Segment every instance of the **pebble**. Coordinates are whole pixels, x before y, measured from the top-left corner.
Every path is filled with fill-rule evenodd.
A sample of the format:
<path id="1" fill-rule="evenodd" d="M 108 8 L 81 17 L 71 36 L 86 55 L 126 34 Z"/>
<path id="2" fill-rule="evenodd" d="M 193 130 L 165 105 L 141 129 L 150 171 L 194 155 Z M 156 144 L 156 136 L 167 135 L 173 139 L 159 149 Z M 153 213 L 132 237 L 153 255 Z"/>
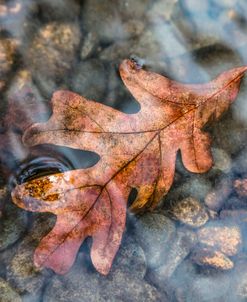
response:
<path id="1" fill-rule="evenodd" d="M 242 244 L 242 239 L 241 232 L 238 226 L 224 226 L 223 221 L 221 226 L 216 223 L 212 223 L 210 226 L 209 224 L 202 228 L 197 231 L 198 239 L 199 243 L 206 246 L 214 248 L 216 250 L 218 250 L 227 255 L 230 256 L 236 255 L 239 251 Z"/>
<path id="2" fill-rule="evenodd" d="M 224 204 L 231 193 L 232 191 L 232 180 L 227 178 L 223 178 L 216 186 L 214 189 L 207 194 L 204 201 L 207 206 L 212 210 L 217 211 L 221 209 L 223 205 Z"/>
<path id="3" fill-rule="evenodd" d="M 78 23 L 74 22 L 63 23 L 55 22 L 51 22 L 41 27 L 35 36 L 27 52 L 27 61 L 29 62 L 29 66 L 35 79 L 41 91 L 49 98 L 59 83 L 61 88 L 61 84 L 70 70 L 71 70 L 74 62 L 77 49 L 78 49 L 81 38 L 80 28 Z"/>
<path id="4" fill-rule="evenodd" d="M 212 136 L 214 137 L 214 141 L 215 145 L 221 146 L 221 147 L 229 156 L 233 156 L 237 154 L 246 147 L 245 144 L 247 138 L 246 131 L 245 131 L 242 123 L 240 123 L 235 119 L 233 119 L 231 114 L 230 113 L 226 113 L 224 117 L 221 121 L 216 123 L 211 127 L 212 131 Z M 245 97 L 241 96 L 241 93 L 238 97 L 238 103 L 242 101 L 243 102 L 245 101 Z"/>
<path id="5" fill-rule="evenodd" d="M 199 2 L 196 0 L 185 0 L 183 4 L 183 5 L 189 13 L 201 13 L 207 11 L 208 5 L 207 1 L 203 2 Z"/>
<path id="6" fill-rule="evenodd" d="M 96 59 L 92 59 L 90 60 L 84 61 L 77 65 L 74 72 L 72 82 L 72 90 L 77 93 L 87 98 L 99 101 L 103 101 L 104 94 L 107 87 L 107 71 L 101 61 Z"/>
<path id="7" fill-rule="evenodd" d="M 238 155 L 234 158 L 233 169 L 232 169 L 234 173 L 242 175 L 246 173 L 247 169 L 247 159 L 246 155 L 247 149 L 245 146 Z"/>
<path id="8" fill-rule="evenodd" d="M 225 209 L 220 212 L 220 217 L 221 219 L 225 219 L 229 218 L 234 221 L 238 223 L 243 223 L 247 222 L 247 210 L 243 209 L 237 209 L 233 210 Z"/>
<path id="9" fill-rule="evenodd" d="M 143 0 L 145 1 L 138 0 L 130 2 L 128 1 L 122 1 L 118 0 L 113 2 L 109 6 L 109 1 L 105 0 L 100 1 L 94 0 L 85 0 L 84 3 L 82 13 L 82 18 L 83 26 L 86 32 L 91 32 L 97 35 L 99 40 L 104 43 L 111 43 L 117 40 L 123 40 L 138 35 L 143 31 L 144 27 L 143 21 L 145 16 L 144 15 L 146 4 L 151 0 Z"/>
<path id="10" fill-rule="evenodd" d="M 9 283 L 4 280 L 5 279 L 0 278 L 0 301 L 5 302 L 22 302 L 22 300 L 20 296 L 9 284 Z"/>
<path id="11" fill-rule="evenodd" d="M 205 208 L 202 203 L 201 203 L 196 199 L 192 197 L 188 197 L 186 198 L 181 200 L 173 204 L 170 211 L 171 211 L 171 215 L 176 219 L 183 223 L 192 227 L 200 227 L 206 223 L 208 221 L 209 217 L 207 212 Z"/>
<path id="12" fill-rule="evenodd" d="M 80 53 L 80 57 L 83 61 L 84 60 L 91 56 L 96 48 L 99 42 L 96 33 L 92 32 L 88 32 L 84 39 L 81 49 Z"/>
<path id="13" fill-rule="evenodd" d="M 194 250 L 191 256 L 192 260 L 197 264 L 201 266 L 208 266 L 221 270 L 228 270 L 233 268 L 234 264 L 225 254 L 219 251 L 215 251 L 208 248 L 199 248 L 195 250 Z"/>
<path id="14" fill-rule="evenodd" d="M 239 197 L 246 197 L 247 195 L 247 179 L 236 179 L 234 182 L 234 187 Z"/>
<path id="15" fill-rule="evenodd" d="M 169 195 L 169 199 L 172 200 L 179 200 L 184 199 L 190 196 L 198 200 L 204 200 L 204 199 L 208 192 L 210 192 L 212 188 L 211 182 L 204 177 L 206 176 L 198 175 L 191 175 L 191 172 L 189 177 L 185 179 L 185 181 L 180 184 L 176 189 L 171 192 L 172 194 Z"/>
<path id="16" fill-rule="evenodd" d="M 147 14 L 150 21 L 154 23 L 167 22 L 171 20 L 175 7 L 178 3 L 180 1 L 176 0 L 170 0 L 166 1 L 160 0 L 159 1 L 155 1 L 151 7 L 149 9 Z"/>
<path id="17" fill-rule="evenodd" d="M 201 301 L 199 302 L 219 301 L 230 302 L 234 301 L 232 293 L 228 291 L 231 290 L 231 276 L 227 274 L 217 274 L 214 276 L 196 275 L 196 277 L 188 284 L 187 288 L 185 288 L 183 292 L 184 296 L 184 301 L 196 302 Z"/>
<path id="18" fill-rule="evenodd" d="M 0 38 L 0 90 L 5 87 L 6 83 L 6 81 L 13 67 L 15 60 L 16 53 L 18 44 L 17 40 L 16 40 L 12 38 Z"/>
<path id="19" fill-rule="evenodd" d="M 17 288 L 21 293 L 26 295 L 31 299 L 36 297 L 37 301 L 41 293 L 42 288 L 45 281 L 49 279 L 50 272 L 46 270 L 38 269 L 34 266 L 33 261 L 33 254 L 36 247 L 45 234 L 46 235 L 51 228 L 54 223 L 54 217 L 46 214 L 33 214 L 34 221 L 32 226 L 30 229 L 28 234 L 22 241 L 18 246 L 14 255 L 7 267 L 7 280 Z"/>
<path id="20" fill-rule="evenodd" d="M 173 274 L 177 268 L 182 262 L 189 254 L 193 248 L 196 242 L 196 237 L 195 233 L 189 230 L 185 230 L 181 229 L 183 230 L 178 230 L 173 240 L 172 240 L 166 245 L 166 249 L 164 252 L 164 258 L 162 262 L 159 267 L 155 268 L 150 271 L 149 278 L 154 284 L 160 288 L 162 288 Z"/>
<path id="21" fill-rule="evenodd" d="M 146 259 L 145 254 L 143 250 L 132 237 L 126 235 L 122 241 L 120 249 L 117 254 L 114 260 L 110 273 L 112 275 L 116 274 L 119 271 L 130 274 L 133 276 L 135 276 L 140 279 L 143 279 L 146 273 L 147 267 Z"/>
<path id="22" fill-rule="evenodd" d="M 229 172 L 232 166 L 231 158 L 229 156 L 223 149 L 217 148 L 211 148 L 214 162 L 212 169 L 214 170 L 218 170 L 222 172 L 227 173 Z"/>
<path id="23" fill-rule="evenodd" d="M 153 268 L 158 266 L 162 264 L 165 258 L 165 250 L 166 246 L 169 246 L 172 238 L 175 234 L 175 226 L 173 221 L 167 217 L 161 214 L 155 213 L 146 213 L 134 222 L 134 231 L 135 237 L 137 241 L 143 249 L 145 253 L 148 265 L 148 266 Z"/>
<path id="24" fill-rule="evenodd" d="M 32 80 L 32 75 L 30 71 L 26 69 L 20 69 L 16 74 L 12 81 L 12 85 L 10 87 L 6 92 L 6 96 L 8 100 L 8 109 L 5 117 L 4 124 L 8 129 L 15 128 L 22 132 L 29 126 L 34 123 L 43 121 L 48 119 L 49 113 L 48 107 L 41 95 L 39 90 Z"/>
<path id="25" fill-rule="evenodd" d="M 72 302 L 92 302 L 97 301 L 101 302 L 112 301 L 130 301 L 139 302 L 141 298 L 144 301 L 163 301 L 160 294 L 158 293 L 157 289 L 146 282 L 129 273 L 118 271 L 111 273 L 107 276 L 102 276 L 94 271 L 92 272 L 83 265 L 81 259 L 84 255 L 78 255 L 77 262 L 69 273 L 64 276 L 54 276 L 47 286 L 44 292 L 43 301 L 46 302 L 61 301 Z"/>
<path id="26" fill-rule="evenodd" d="M 27 213 L 13 205 L 8 203 L 6 205 L 4 210 L 2 219 L 0 221 L 1 228 L 0 239 L 0 251 L 4 250 L 13 244 L 19 239 L 20 239 L 24 232 L 26 228 L 27 224 Z"/>
<path id="27" fill-rule="evenodd" d="M 81 10 L 80 6 L 79 1 L 73 0 L 55 0 L 51 1 L 47 0 L 41 0 L 37 2 L 37 4 L 41 17 L 45 22 L 50 21 L 58 20 L 67 21 L 73 21 L 77 18 L 79 18 L 79 15 Z"/>
<path id="28" fill-rule="evenodd" d="M 157 62 L 161 62 L 165 61 L 161 58 L 163 53 L 162 47 L 159 43 L 156 37 L 151 30 L 147 29 L 139 37 L 135 37 L 128 40 L 121 40 L 117 41 L 104 49 L 102 51 L 99 55 L 100 59 L 118 64 L 124 59 L 129 58 L 134 55 L 140 58 L 144 59 L 149 62 L 152 61 Z"/>

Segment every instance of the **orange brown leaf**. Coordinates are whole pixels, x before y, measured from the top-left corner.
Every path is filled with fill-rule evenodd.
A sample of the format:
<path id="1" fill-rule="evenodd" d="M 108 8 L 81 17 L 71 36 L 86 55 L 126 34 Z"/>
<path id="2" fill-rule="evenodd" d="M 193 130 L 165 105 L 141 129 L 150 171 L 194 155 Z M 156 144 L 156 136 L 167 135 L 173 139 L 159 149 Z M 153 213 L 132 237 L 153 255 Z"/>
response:
<path id="1" fill-rule="evenodd" d="M 96 269 L 103 274 L 107 274 L 120 244 L 125 225 L 126 205 L 130 191 L 135 187 L 139 192 L 131 207 L 132 211 L 155 208 L 163 195 L 167 193 L 173 182 L 176 154 L 180 149 L 184 165 L 190 172 L 199 173 L 207 171 L 212 165 L 209 135 L 201 129 L 210 119 L 218 119 L 236 97 L 239 89 L 240 81 L 247 68 L 242 66 L 223 73 L 210 83 L 189 85 L 178 83 L 158 74 L 146 71 L 130 60 L 125 60 L 120 67 L 120 75 L 127 87 L 140 104 L 141 108 L 137 114 L 126 114 L 68 91 L 55 92 L 52 99 L 53 115 L 46 123 L 34 124 L 24 132 L 23 141 L 29 146 L 44 144 L 54 144 L 77 149 L 93 151 L 99 154 L 101 160 L 91 168 L 74 170 L 42 177 L 17 186 L 13 192 L 13 201 L 22 208 L 36 212 L 50 212 L 57 215 L 57 221 L 53 230 L 42 240 L 35 253 L 34 260 L 36 265 L 48 267 L 61 274 L 66 273 L 72 265 L 81 244 L 86 237 L 92 236 L 91 258 Z"/>

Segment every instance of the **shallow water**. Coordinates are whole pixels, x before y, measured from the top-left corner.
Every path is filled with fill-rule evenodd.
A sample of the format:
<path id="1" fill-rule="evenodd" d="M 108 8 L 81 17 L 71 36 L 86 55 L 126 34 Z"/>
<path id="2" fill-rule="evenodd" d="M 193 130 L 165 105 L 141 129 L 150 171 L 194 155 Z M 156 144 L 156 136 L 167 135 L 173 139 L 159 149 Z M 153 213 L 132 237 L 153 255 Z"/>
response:
<path id="1" fill-rule="evenodd" d="M 210 81 L 225 70 L 247 64 L 247 2 L 239 0 L 200 1 L 192 0 L 135 0 L 131 1 L 89 0 L 82 1 L 68 0 L 55 0 L 23 1 L 1 1 L 0 8 L 0 90 L 1 95 L 0 128 L 1 149 L 0 158 L 1 169 L 0 182 L 0 301 L 185 301 L 245 301 L 247 297 L 246 219 L 247 215 L 246 194 L 233 188 L 235 179 L 245 179 L 247 174 L 246 148 L 247 130 L 247 80 L 243 79 L 237 100 L 218 122 L 207 125 L 206 130 L 211 134 L 214 160 L 214 165 L 209 172 L 202 174 L 193 174 L 184 169 L 179 153 L 177 157 L 175 179 L 171 189 L 154 212 L 135 216 L 129 212 L 123 240 L 109 275 L 102 276 L 94 270 L 90 257 L 91 238 L 87 239 L 81 247 L 73 268 L 64 276 L 59 276 L 47 269 L 38 270 L 34 267 L 32 259 L 35 248 L 54 225 L 55 217 L 47 213 L 32 213 L 19 209 L 11 201 L 10 192 L 15 185 L 40 176 L 76 169 L 83 169 L 97 164 L 100 158 L 96 153 L 64 147 L 45 145 L 29 148 L 23 145 L 21 138 L 26 128 L 35 122 L 46 121 L 51 114 L 50 101 L 54 90 L 67 89 L 129 114 L 138 112 L 140 106 L 121 81 L 118 70 L 119 65 L 123 59 L 133 58 L 146 69 L 156 72 L 183 83 L 201 83 Z M 214 265 L 205 264 L 205 258 L 215 255 Z M 221 196 L 216 204 L 209 200 L 212 193 Z M 129 203 L 135 199 L 137 193 L 133 190 Z"/>

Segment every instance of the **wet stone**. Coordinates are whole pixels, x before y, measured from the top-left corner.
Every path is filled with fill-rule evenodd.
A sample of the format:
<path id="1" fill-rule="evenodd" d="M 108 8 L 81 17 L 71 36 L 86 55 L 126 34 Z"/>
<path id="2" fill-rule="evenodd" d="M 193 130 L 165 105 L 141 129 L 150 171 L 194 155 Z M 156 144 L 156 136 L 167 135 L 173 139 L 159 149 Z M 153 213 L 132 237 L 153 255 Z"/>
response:
<path id="1" fill-rule="evenodd" d="M 242 237 L 241 232 L 239 227 L 235 225 L 230 226 L 225 226 L 223 221 L 222 225 L 215 223 L 209 224 L 202 228 L 197 231 L 198 239 L 199 243 L 206 246 L 211 247 L 222 252 L 229 256 L 232 256 L 238 253 L 241 247 L 242 243 Z"/>
<path id="2" fill-rule="evenodd" d="M 141 279 L 145 276 L 147 268 L 146 259 L 145 254 L 143 250 L 132 237 L 128 236 L 126 236 L 122 241 L 120 249 L 117 254 L 114 260 L 112 267 L 110 271 L 110 275 L 114 275 L 115 274 L 119 271 L 126 273 L 131 274 L 131 275 Z"/>
<path id="3" fill-rule="evenodd" d="M 0 91 L 6 84 L 6 79 L 10 72 L 14 64 L 17 47 L 17 41 L 13 39 L 9 38 L 1 38 L 0 41 Z"/>
<path id="4" fill-rule="evenodd" d="M 6 127 L 10 128 L 16 128 L 22 132 L 29 126 L 34 123 L 43 121 L 48 119 L 49 111 L 39 90 L 33 81 L 31 72 L 26 69 L 20 69 L 16 74 L 12 81 L 10 88 L 6 91 L 6 95 L 8 100 L 8 108 L 4 123 Z"/>
<path id="5" fill-rule="evenodd" d="M 217 211 L 221 209 L 224 204 L 231 193 L 232 191 L 232 180 L 227 178 L 224 178 L 220 180 L 220 181 L 213 190 L 209 192 L 206 196 L 204 201 L 207 206 L 212 210 L 213 210 Z"/>
<path id="6" fill-rule="evenodd" d="M 189 230 L 184 230 L 182 229 L 177 232 L 173 240 L 170 241 L 166 246 L 166 248 L 163 254 L 163 261 L 158 268 L 153 269 L 150 273 L 149 278 L 154 284 L 160 288 L 162 288 L 173 274 L 176 269 L 189 254 L 193 248 L 196 242 L 196 237 L 195 233 Z"/>
<path id="7" fill-rule="evenodd" d="M 183 294 L 185 298 L 183 301 L 198 302 L 198 301 L 202 302 L 219 301 L 230 302 L 234 301 L 231 293 L 229 293 L 231 282 L 230 276 L 227 274 L 217 274 L 219 275 L 212 276 L 196 275 L 196 277 L 189 283 L 187 288 L 185 289 Z"/>
<path id="8" fill-rule="evenodd" d="M 231 160 L 231 159 L 227 153 L 222 149 L 216 148 L 212 148 L 212 153 L 214 161 L 214 164 L 212 168 L 214 170 L 218 170 L 222 172 L 226 173 L 230 171 L 232 165 Z"/>
<path id="9" fill-rule="evenodd" d="M 230 112 L 228 112 L 220 122 L 216 123 L 211 127 L 214 139 L 215 146 L 216 145 L 221 146 L 221 147 L 229 156 L 233 156 L 245 148 L 246 136 L 246 132 L 245 127 L 240 121 L 236 120 L 231 116 Z M 241 102 L 241 98 L 239 97 L 237 102 Z"/>
<path id="10" fill-rule="evenodd" d="M 90 32 L 85 36 L 80 52 L 80 58 L 83 60 L 87 59 L 91 55 L 92 55 L 98 44 L 99 43 L 98 38 L 96 34 L 92 32 Z"/>
<path id="11" fill-rule="evenodd" d="M 192 197 L 188 197 L 186 198 L 181 200 L 173 204 L 170 211 L 172 216 L 179 221 L 192 227 L 199 227 L 205 224 L 208 220 L 209 219 L 208 214 L 205 208 L 202 203 L 201 203 L 196 199 Z"/>
<path id="12" fill-rule="evenodd" d="M 4 280 L 5 279 L 0 278 L 0 301 L 5 302 L 22 302 L 22 300 L 19 294 L 11 287 L 9 283 Z"/>
<path id="13" fill-rule="evenodd" d="M 247 195 L 247 179 L 238 179 L 234 181 L 234 187 L 239 197 L 246 197 Z"/>
<path id="14" fill-rule="evenodd" d="M 72 85 L 72 90 L 77 93 L 87 98 L 99 101 L 102 101 L 107 85 L 107 72 L 104 66 L 101 61 L 94 59 L 84 61 L 77 65 L 73 75 Z"/>
<path id="15" fill-rule="evenodd" d="M 113 62 L 118 65 L 123 59 L 129 58 L 134 55 L 143 59 L 149 63 L 149 61 L 164 62 L 161 58 L 162 54 L 162 47 L 160 46 L 156 36 L 150 30 L 146 30 L 138 37 L 132 38 L 128 40 L 120 40 L 106 48 L 99 55 L 102 60 Z"/>
<path id="16" fill-rule="evenodd" d="M 167 0 L 169 1 L 157 0 L 159 1 L 155 1 L 151 7 L 149 9 L 147 14 L 150 21 L 156 23 L 161 22 L 170 21 L 172 17 L 174 9 L 178 2 L 178 0 Z"/>
<path id="17" fill-rule="evenodd" d="M 225 254 L 219 251 L 215 251 L 207 248 L 199 248 L 195 250 L 194 250 L 191 256 L 191 259 L 197 264 L 201 266 L 209 266 L 219 270 L 228 270 L 233 268 L 234 264 Z"/>
<path id="18" fill-rule="evenodd" d="M 178 200 L 186 198 L 190 196 L 194 196 L 192 197 L 199 200 L 203 200 L 208 192 L 211 190 L 212 186 L 209 180 L 206 179 L 205 176 L 199 175 L 195 175 L 191 176 L 190 174 L 190 177 L 180 184 L 176 189 L 172 190 L 169 194 L 169 200 Z M 185 172 L 187 175 L 187 171 L 182 171 Z"/>
<path id="19" fill-rule="evenodd" d="M 156 267 L 162 264 L 165 258 L 165 249 L 168 244 L 170 244 L 170 241 L 175 234 L 175 226 L 173 221 L 167 217 L 161 214 L 155 213 L 146 213 L 136 220 L 134 224 L 134 232 L 137 242 L 141 245 L 144 250 L 146 256 L 147 262 L 149 267 Z"/>
<path id="20" fill-rule="evenodd" d="M 76 263 L 71 271 L 64 276 L 54 276 L 47 286 L 44 293 L 43 300 L 45 302 L 59 301 L 74 302 L 91 302 L 98 301 L 102 302 L 111 301 L 132 301 L 137 302 L 141 299 L 148 301 L 163 301 L 157 290 L 146 282 L 129 273 L 125 273 L 118 270 L 109 274 L 108 276 L 103 276 L 86 268 L 85 263 L 82 263 L 81 259 L 84 255 L 79 255 Z"/>
<path id="21" fill-rule="evenodd" d="M 108 0 L 104 0 L 100 1 L 94 0 L 85 0 L 84 3 L 82 13 L 82 20 L 83 26 L 87 32 L 91 31 L 98 36 L 98 39 L 102 42 L 106 43 L 110 43 L 116 40 L 120 40 L 127 39 L 133 36 L 141 33 L 144 27 L 143 22 L 143 17 L 145 10 L 145 3 L 149 3 L 149 0 L 141 1 L 111 1 L 110 5 Z"/>
<path id="22" fill-rule="evenodd" d="M 55 0 L 51 1 L 47 0 L 42 0 L 38 1 L 37 5 L 39 9 L 39 13 L 41 14 L 41 18 L 45 21 L 63 20 L 64 21 L 73 21 L 77 18 L 79 17 L 80 10 L 80 6 L 78 1 L 74 0 Z"/>
<path id="23" fill-rule="evenodd" d="M 81 36 L 79 24 L 75 22 L 71 23 L 67 23 L 51 22 L 40 28 L 39 32 L 35 36 L 29 49 L 27 54 L 27 58 L 34 77 L 41 90 L 45 95 L 50 97 L 57 85 L 62 86 L 62 83 L 72 68 L 75 59 L 75 55 L 79 45 Z"/>
<path id="24" fill-rule="evenodd" d="M 50 272 L 46 270 L 39 269 L 34 266 L 33 259 L 33 254 L 38 244 L 45 234 L 46 235 L 51 228 L 54 223 L 54 217 L 42 214 L 33 214 L 34 221 L 28 235 L 22 241 L 18 246 L 14 255 L 7 267 L 7 280 L 16 288 L 23 294 L 24 294 L 30 298 L 35 298 L 41 294 L 41 290 L 45 281 L 49 279 Z"/>
<path id="25" fill-rule="evenodd" d="M 3 212 L 3 216 L 1 220 L 0 221 L 1 230 L 0 237 L 0 251 L 2 251 L 7 248 L 13 244 L 19 239 L 20 239 L 24 232 L 26 228 L 27 222 L 27 213 L 24 211 L 19 209 L 13 205 L 7 204 Z"/>
<path id="26" fill-rule="evenodd" d="M 247 222 L 247 210 L 245 209 L 237 209 L 233 210 L 225 209 L 220 212 L 220 218 L 223 219 L 232 219 L 230 220 L 240 223 L 238 224 L 245 223 L 246 220 Z"/>

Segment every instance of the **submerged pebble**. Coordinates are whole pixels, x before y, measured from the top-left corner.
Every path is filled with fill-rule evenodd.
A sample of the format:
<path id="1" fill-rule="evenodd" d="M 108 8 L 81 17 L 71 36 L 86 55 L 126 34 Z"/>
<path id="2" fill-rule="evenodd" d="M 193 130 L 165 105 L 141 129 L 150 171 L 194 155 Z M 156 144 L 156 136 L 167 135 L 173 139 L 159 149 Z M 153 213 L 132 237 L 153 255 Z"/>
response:
<path id="1" fill-rule="evenodd" d="M 0 301 L 5 302 L 22 302 L 21 296 L 17 293 L 9 283 L 4 280 L 5 279 L 0 278 Z"/>
<path id="2" fill-rule="evenodd" d="M 66 83 L 65 79 L 71 69 L 75 59 L 75 55 L 80 43 L 81 35 L 79 24 L 75 22 L 69 22 L 65 23 L 57 22 L 50 22 L 39 29 L 38 33 L 35 36 L 27 52 L 27 58 L 29 62 L 29 66 L 39 87 L 44 94 L 50 97 L 56 89 L 57 83 L 64 81 Z"/>
<path id="3" fill-rule="evenodd" d="M 169 243 L 166 247 L 165 251 L 163 253 L 163 261 L 160 266 L 151 270 L 150 269 L 149 278 L 157 287 L 162 288 L 166 284 L 173 274 L 177 268 L 182 262 L 189 254 L 193 248 L 196 242 L 196 237 L 195 233 L 189 230 L 179 230 L 174 237 Z"/>
<path id="4" fill-rule="evenodd" d="M 196 199 L 192 197 L 188 197 L 177 202 L 172 205 L 171 210 L 170 210 L 173 217 L 179 220 L 179 221 L 192 227 L 199 227 L 203 225 L 208 221 L 209 217 L 207 212 L 205 208 L 202 203 L 201 203 Z"/>
<path id="5" fill-rule="evenodd" d="M 224 224 L 220 225 L 214 224 L 213 223 L 210 225 L 208 225 L 202 228 L 197 231 L 198 239 L 199 243 L 206 246 L 214 248 L 216 250 L 218 250 L 227 255 L 230 256 L 236 255 L 239 251 L 242 243 L 242 237 L 241 232 L 239 227 L 235 225 L 233 226 L 225 226 Z"/>
<path id="6" fill-rule="evenodd" d="M 2 251 L 7 248 L 13 244 L 19 239 L 20 239 L 24 232 L 26 228 L 27 224 L 27 213 L 24 211 L 19 209 L 13 205 L 8 204 L 5 208 L 3 213 L 3 217 L 0 221 L 1 230 L 0 235 L 0 251 Z"/>
<path id="7" fill-rule="evenodd" d="M 149 267 L 156 267 L 162 264 L 162 263 L 165 258 L 165 250 L 166 246 L 170 245 L 172 237 L 175 233 L 175 226 L 173 221 L 167 217 L 161 214 L 155 213 L 146 213 L 134 222 L 134 232 L 137 242 L 141 245 L 144 250 L 146 256 L 147 262 Z"/>
<path id="8" fill-rule="evenodd" d="M 215 251 L 208 248 L 199 248 L 195 250 L 194 250 L 191 256 L 192 260 L 197 264 L 203 266 L 208 266 L 221 270 L 228 270 L 233 268 L 234 264 L 225 254 L 219 251 Z"/>
<path id="9" fill-rule="evenodd" d="M 18 246 L 7 268 L 7 280 L 12 284 L 23 294 L 24 294 L 30 298 L 36 299 L 41 294 L 41 290 L 45 281 L 49 279 L 49 273 L 45 270 L 40 269 L 36 268 L 33 262 L 33 254 L 38 243 L 48 232 L 51 228 L 54 223 L 54 219 L 46 214 L 34 214 L 34 222 L 27 235 Z"/>
<path id="10" fill-rule="evenodd" d="M 72 302 L 90 302 L 99 301 L 103 302 L 110 301 L 122 301 L 120 302 L 130 301 L 137 302 L 141 300 L 146 301 L 163 301 L 161 296 L 158 292 L 156 288 L 152 286 L 145 281 L 138 278 L 136 276 L 129 272 L 114 271 L 107 276 L 101 278 L 98 273 L 90 270 L 86 268 L 86 264 L 83 260 L 83 253 L 77 257 L 77 262 L 69 273 L 64 276 L 54 276 L 47 286 L 44 292 L 43 301 L 46 302 L 61 301 Z"/>
<path id="11" fill-rule="evenodd" d="M 247 179 L 236 179 L 234 182 L 234 187 L 239 197 L 246 197 L 247 195 Z"/>
<path id="12" fill-rule="evenodd" d="M 217 211 L 222 208 L 223 204 L 224 204 L 231 193 L 232 191 L 232 183 L 231 179 L 225 178 L 224 178 L 217 184 L 215 188 L 208 193 L 205 198 L 205 204 L 212 210 Z"/>

